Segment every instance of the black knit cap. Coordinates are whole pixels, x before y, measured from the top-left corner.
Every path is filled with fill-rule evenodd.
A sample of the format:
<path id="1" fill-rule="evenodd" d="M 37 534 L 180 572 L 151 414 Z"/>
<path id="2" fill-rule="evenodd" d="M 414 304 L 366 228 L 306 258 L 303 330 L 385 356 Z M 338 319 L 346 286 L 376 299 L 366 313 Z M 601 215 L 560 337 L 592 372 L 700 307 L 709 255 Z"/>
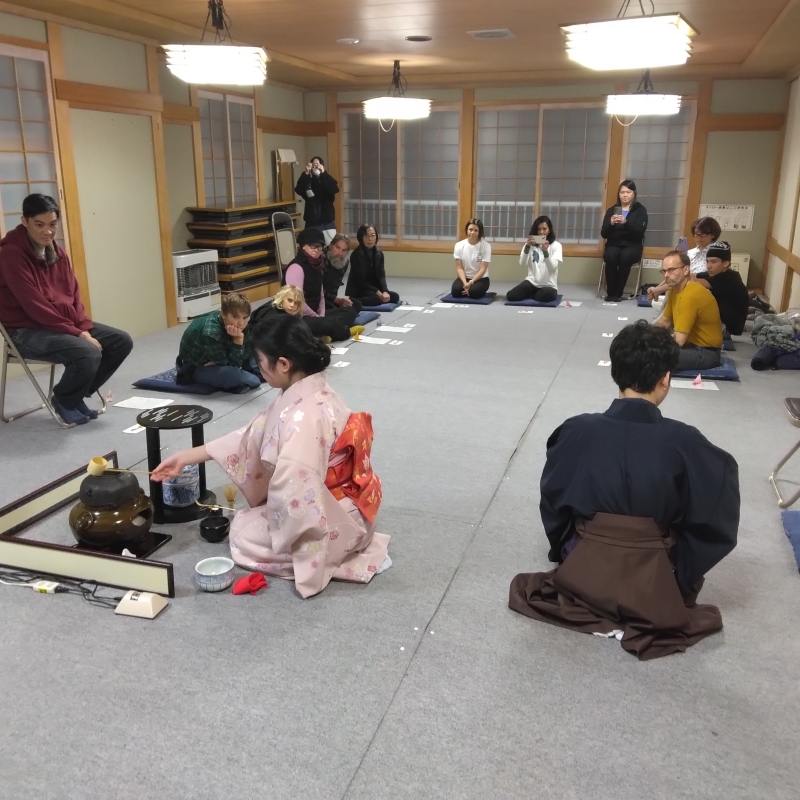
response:
<path id="1" fill-rule="evenodd" d="M 308 228 L 305 228 L 297 234 L 297 242 L 299 247 L 316 244 L 324 245 L 325 241 L 324 234 L 319 229 L 312 227 Z"/>
<path id="2" fill-rule="evenodd" d="M 706 258 L 718 258 L 724 261 L 731 262 L 731 248 L 728 242 L 722 240 L 718 240 L 710 245 L 706 253 Z"/>

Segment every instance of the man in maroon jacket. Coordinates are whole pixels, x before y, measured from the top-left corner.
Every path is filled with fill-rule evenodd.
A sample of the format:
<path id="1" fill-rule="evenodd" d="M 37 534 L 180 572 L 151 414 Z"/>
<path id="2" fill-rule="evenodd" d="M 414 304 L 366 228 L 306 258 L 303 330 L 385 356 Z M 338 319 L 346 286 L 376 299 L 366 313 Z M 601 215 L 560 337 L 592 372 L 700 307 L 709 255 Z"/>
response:
<path id="1" fill-rule="evenodd" d="M 67 255 L 54 241 L 61 212 L 54 198 L 40 194 L 31 194 L 23 202 L 21 224 L 0 242 L 0 319 L 23 357 L 63 364 L 65 372 L 53 391 L 52 405 L 66 423 L 83 424 L 98 417 L 98 412 L 89 408 L 84 402 L 111 377 L 131 351 L 134 342 L 127 333 L 93 321 L 87 317 L 80 296 L 78 285 Z"/>

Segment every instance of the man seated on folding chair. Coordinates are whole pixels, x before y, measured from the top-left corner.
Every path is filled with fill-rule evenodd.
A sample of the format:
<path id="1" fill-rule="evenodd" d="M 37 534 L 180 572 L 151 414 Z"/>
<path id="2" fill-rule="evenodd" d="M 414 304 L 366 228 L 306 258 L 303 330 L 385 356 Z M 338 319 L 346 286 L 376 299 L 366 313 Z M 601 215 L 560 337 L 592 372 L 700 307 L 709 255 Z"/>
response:
<path id="1" fill-rule="evenodd" d="M 709 290 L 696 281 L 691 280 L 690 259 L 686 253 L 674 250 L 667 253 L 662 262 L 661 274 L 669 290 L 662 314 L 653 324 L 659 327 L 672 328 L 674 338 L 680 347 L 677 370 L 707 370 L 721 365 L 722 325 L 717 302 Z"/>
<path id="2" fill-rule="evenodd" d="M 116 371 L 131 351 L 134 343 L 127 333 L 91 320 L 85 313 L 76 279 L 68 257 L 55 241 L 60 215 L 59 206 L 52 197 L 33 193 L 23 200 L 21 223 L 0 242 L 0 318 L 23 358 L 65 365 L 63 376 L 53 390 L 52 405 L 57 414 L 68 424 L 84 424 L 99 415 L 87 405 L 85 400 L 100 389 Z"/>

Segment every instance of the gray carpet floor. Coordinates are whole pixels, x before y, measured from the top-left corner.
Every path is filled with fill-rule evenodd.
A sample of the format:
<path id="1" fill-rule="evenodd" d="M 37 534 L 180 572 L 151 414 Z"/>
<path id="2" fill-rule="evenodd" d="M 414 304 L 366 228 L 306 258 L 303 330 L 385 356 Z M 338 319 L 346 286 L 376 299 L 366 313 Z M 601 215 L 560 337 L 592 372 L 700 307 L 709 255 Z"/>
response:
<path id="1" fill-rule="evenodd" d="M 782 398 L 798 394 L 796 374 L 752 372 L 748 363 L 755 349 L 743 339 L 733 355 L 743 381 L 712 391 L 673 390 L 662 408 L 666 414 L 694 424 L 739 461 L 743 505 L 739 547 L 707 577 L 703 598 L 720 606 L 726 629 L 683 654 L 641 664 L 616 643 L 566 631 L 521 617 L 506 608 L 508 584 L 515 573 L 550 568 L 538 510 L 538 486 L 547 435 L 570 414 L 604 410 L 617 393 L 604 366 L 610 340 L 601 336 L 652 312 L 629 303 L 607 307 L 586 287 L 561 287 L 580 307 L 536 310 L 530 315 L 502 305 L 384 314 L 385 324 L 415 323 L 400 347 L 354 345 L 328 378 L 352 408 L 371 411 L 376 431 L 374 464 L 385 485 L 379 529 L 390 534 L 394 567 L 367 586 L 335 583 L 314 599 L 302 601 L 289 583 L 274 579 L 258 597 L 200 593 L 192 581 L 196 561 L 227 549 L 201 540 L 196 524 L 173 527 L 174 538 L 157 556 L 175 564 L 177 597 L 155 622 L 121 617 L 73 597 L 36 595 L 30 590 L 2 586 L 0 796 L 7 798 L 230 798 L 311 799 L 548 798 L 583 800 L 740 800 L 797 798 L 800 783 L 798 702 L 800 581 L 767 475 L 796 437 L 782 411 Z M 87 462 L 90 457 L 116 448 L 125 466 L 145 465 L 145 435 L 123 434 L 137 412 L 112 407 L 99 421 L 63 432 L 42 411 L 0 428 L 0 506 Z M 134 353 L 108 387 L 116 399 L 153 393 L 130 389 L 131 380 L 167 368 L 176 352 L 180 328 L 137 340 Z M 241 425 L 271 399 L 265 390 L 242 397 L 218 394 L 199 400 L 216 414 L 206 438 Z M 425 304 L 449 287 L 428 280 L 394 280 L 393 285 L 411 304 Z M 40 524 L 32 534 L 51 541 L 72 542 L 63 512 Z M 11 409 L 33 400 L 27 381 L 15 380 L 8 389 Z M 188 435 L 173 432 L 162 440 L 170 450 L 188 445 Z M 223 471 L 209 466 L 210 488 L 225 484 Z"/>

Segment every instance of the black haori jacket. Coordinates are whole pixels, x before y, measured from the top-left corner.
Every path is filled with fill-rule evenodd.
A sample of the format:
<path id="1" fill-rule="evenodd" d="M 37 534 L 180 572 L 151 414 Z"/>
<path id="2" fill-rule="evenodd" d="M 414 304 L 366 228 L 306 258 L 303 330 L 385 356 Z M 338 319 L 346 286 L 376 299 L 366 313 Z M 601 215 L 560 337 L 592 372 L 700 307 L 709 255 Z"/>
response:
<path id="1" fill-rule="evenodd" d="M 625 222 L 621 224 L 611 224 L 610 219 L 614 214 L 614 205 L 606 210 L 601 229 L 601 235 L 606 241 L 606 246 L 631 247 L 643 247 L 645 234 L 648 223 L 648 214 L 646 208 L 636 200 L 631 207 Z"/>

